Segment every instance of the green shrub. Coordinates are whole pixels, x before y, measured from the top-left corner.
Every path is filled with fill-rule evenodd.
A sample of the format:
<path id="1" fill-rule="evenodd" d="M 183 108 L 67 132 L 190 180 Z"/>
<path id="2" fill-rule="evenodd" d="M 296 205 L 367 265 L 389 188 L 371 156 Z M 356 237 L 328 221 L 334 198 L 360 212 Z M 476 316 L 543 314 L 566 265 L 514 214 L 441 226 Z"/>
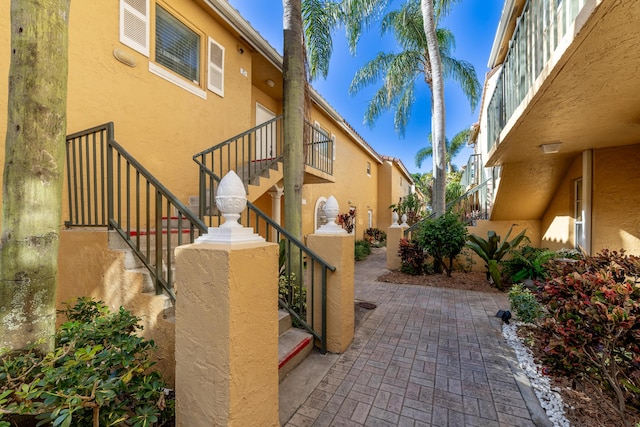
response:
<path id="1" fill-rule="evenodd" d="M 509 252 L 512 258 L 502 262 L 504 272 L 510 279 L 511 283 L 517 283 L 527 279 L 537 280 L 544 279 L 548 274 L 546 268 L 547 262 L 556 257 L 556 253 L 547 249 L 535 248 L 529 245 L 524 245 Z"/>
<path id="2" fill-rule="evenodd" d="M 371 253 L 371 247 L 368 241 L 364 240 L 355 240 L 354 250 L 355 254 L 354 255 L 356 261 L 360 261 L 366 259 Z"/>
<path id="3" fill-rule="evenodd" d="M 134 334 L 143 328 L 138 325 L 139 319 L 121 307 L 118 312 L 111 313 L 103 303 L 80 297 L 73 306 L 62 311 L 69 320 L 58 328 L 56 336 L 56 349 L 43 356 L 33 349 L 29 349 L 19 354 L 4 354 L 0 359 L 0 418 L 18 414 L 36 415 L 41 425 L 51 422 L 55 426 L 92 426 L 99 422 L 100 426 L 123 425 L 140 427 L 157 425 L 173 417 L 173 401 L 165 399 L 165 384 L 159 373 L 149 369 L 155 364 L 150 359 L 155 344 Z"/>
<path id="4" fill-rule="evenodd" d="M 520 320 L 526 323 L 534 323 L 535 321 L 543 316 L 544 312 L 542 307 L 531 290 L 525 287 L 521 284 L 515 284 L 510 290 L 508 294 L 512 309 L 514 310 Z"/>
<path id="5" fill-rule="evenodd" d="M 443 267 L 449 277 L 453 269 L 453 262 L 457 255 L 461 252 L 465 245 L 467 230 L 465 225 L 459 220 L 458 216 L 450 212 L 448 212 L 435 219 L 427 219 L 417 233 L 417 240 L 420 246 L 429 254 L 434 258 L 434 270 L 440 273 Z M 444 261 L 445 257 L 449 261 L 448 266 Z"/>
<path id="6" fill-rule="evenodd" d="M 289 275 L 282 273 L 279 277 L 278 286 L 279 284 L 279 299 L 285 302 L 287 306 L 296 312 L 302 317 L 306 316 L 307 308 L 307 288 L 300 283 L 300 281 L 296 280 L 296 276 L 293 272 Z M 293 318 L 294 327 L 299 327 L 297 319 Z"/>
<path id="7" fill-rule="evenodd" d="M 513 227 L 512 225 L 505 236 L 505 241 L 501 243 L 500 238 L 494 231 L 488 231 L 488 236 L 486 240 L 476 235 L 472 234 L 467 237 L 467 246 L 476 253 L 479 257 L 485 261 L 487 270 L 487 279 L 491 278 L 494 284 L 498 289 L 503 290 L 500 267 L 499 269 L 499 263 L 506 254 L 520 245 L 527 238 L 525 234 L 526 229 L 519 233 L 515 238 L 510 241 L 508 239 Z"/>
<path id="8" fill-rule="evenodd" d="M 552 277 L 547 280 L 540 294 L 540 300 L 551 314 L 540 323 L 541 345 L 544 350 L 544 363 L 565 376 L 581 378 L 601 385 L 603 389 L 610 391 L 618 403 L 618 414 L 624 418 L 626 404 L 640 410 L 640 377 L 637 370 L 640 364 L 640 288 L 636 283 L 640 269 L 640 258 L 615 252 L 604 251 L 596 256 L 573 262 L 555 261 L 555 268 L 550 270 Z"/>

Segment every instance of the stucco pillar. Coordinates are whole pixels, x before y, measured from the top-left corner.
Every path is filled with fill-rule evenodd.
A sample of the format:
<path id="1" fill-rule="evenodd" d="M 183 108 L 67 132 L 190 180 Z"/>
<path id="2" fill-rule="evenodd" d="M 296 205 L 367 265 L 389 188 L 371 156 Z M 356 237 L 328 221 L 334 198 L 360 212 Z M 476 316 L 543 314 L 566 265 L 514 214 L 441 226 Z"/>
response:
<path id="1" fill-rule="evenodd" d="M 278 247 L 275 243 L 250 243 L 235 245 L 206 243 L 181 246 L 176 249 L 177 298 L 176 303 L 176 425 L 180 427 L 241 426 L 255 425 L 266 426 L 279 426 L 278 405 L 278 317 L 277 313 Z"/>
<path id="2" fill-rule="evenodd" d="M 328 222 L 318 229 L 315 234 L 307 236 L 307 246 L 337 270 L 327 272 L 326 301 L 326 330 L 324 330 L 328 351 L 334 353 L 340 353 L 346 350 L 353 340 L 355 319 L 354 314 L 354 237 L 336 224 L 335 220 L 339 212 L 339 206 L 334 196 L 330 196 L 325 203 L 323 210 L 327 218 Z M 316 268 L 314 274 L 315 285 L 312 293 L 313 299 L 308 295 L 308 306 L 313 313 L 308 319 L 313 322 L 313 329 L 322 333 L 322 303 L 323 299 L 321 281 L 323 268 Z"/>
<path id="3" fill-rule="evenodd" d="M 387 230 L 386 267 L 389 270 L 396 270 L 400 269 L 401 265 L 401 259 L 398 254 L 399 248 L 399 243 L 402 238 L 404 238 L 404 232 L 407 227 L 403 226 L 399 226 L 396 222 L 395 225 L 390 226 Z"/>
<path id="4" fill-rule="evenodd" d="M 308 247 L 328 263 L 336 268 L 335 272 L 327 272 L 327 297 L 326 327 L 327 351 L 334 353 L 341 353 L 346 350 L 352 341 L 354 336 L 354 236 L 349 234 L 315 234 L 307 236 Z M 314 329 L 321 330 L 321 304 L 322 300 L 321 287 L 321 272 L 317 267 L 315 274 L 314 302 L 313 309 Z"/>

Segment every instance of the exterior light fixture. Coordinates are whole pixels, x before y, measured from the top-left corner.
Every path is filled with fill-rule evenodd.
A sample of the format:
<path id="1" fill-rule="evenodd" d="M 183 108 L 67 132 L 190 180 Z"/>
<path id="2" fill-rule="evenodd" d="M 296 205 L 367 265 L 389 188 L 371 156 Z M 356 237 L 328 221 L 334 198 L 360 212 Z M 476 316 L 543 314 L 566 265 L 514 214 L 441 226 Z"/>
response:
<path id="1" fill-rule="evenodd" d="M 540 145 L 541 150 L 546 154 L 550 154 L 559 152 L 561 142 L 556 142 L 552 143 L 544 144 Z"/>
<path id="2" fill-rule="evenodd" d="M 266 82 L 267 86 L 272 87 L 276 86 L 275 85 L 275 82 L 273 80 L 269 79 L 267 79 Z"/>

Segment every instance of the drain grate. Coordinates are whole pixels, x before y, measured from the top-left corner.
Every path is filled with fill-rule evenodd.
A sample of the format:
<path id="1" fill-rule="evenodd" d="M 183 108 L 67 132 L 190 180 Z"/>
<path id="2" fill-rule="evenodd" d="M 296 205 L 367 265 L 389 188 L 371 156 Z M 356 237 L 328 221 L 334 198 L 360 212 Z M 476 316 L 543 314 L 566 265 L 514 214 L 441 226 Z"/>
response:
<path id="1" fill-rule="evenodd" d="M 378 306 L 376 304 L 369 302 L 359 302 L 356 304 L 360 307 L 369 310 L 374 309 Z"/>

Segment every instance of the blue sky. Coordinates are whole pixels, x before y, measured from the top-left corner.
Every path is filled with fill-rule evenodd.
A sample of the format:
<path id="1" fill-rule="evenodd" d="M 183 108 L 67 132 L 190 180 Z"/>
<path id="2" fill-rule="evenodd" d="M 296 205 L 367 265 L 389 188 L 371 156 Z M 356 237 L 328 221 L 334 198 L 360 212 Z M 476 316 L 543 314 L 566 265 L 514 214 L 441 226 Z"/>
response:
<path id="1" fill-rule="evenodd" d="M 327 80 L 321 78 L 312 82 L 313 87 L 336 109 L 379 154 L 400 158 L 410 172 L 429 172 L 432 168 L 432 158 L 426 159 L 419 170 L 415 164 L 414 158 L 417 151 L 428 144 L 428 136 L 430 132 L 430 93 L 425 83 L 419 82 L 409 124 L 403 138 L 396 133 L 393 126 L 393 112 L 383 114 L 371 128 L 362 122 L 370 98 L 380 86 L 372 85 L 363 89 L 355 96 L 348 94 L 348 88 L 356 71 L 379 52 L 399 52 L 398 48 L 391 34 L 381 39 L 379 26 L 373 25 L 361 39 L 354 57 L 348 52 L 344 31 L 339 29 L 333 37 L 334 48 Z M 442 26 L 451 30 L 455 34 L 456 46 L 453 56 L 473 64 L 481 84 L 484 83 L 488 59 L 504 0 L 462 0 L 443 21 Z M 228 0 L 275 49 L 282 53 L 282 0 Z M 453 81 L 445 81 L 445 97 L 447 137 L 451 138 L 459 131 L 469 127 L 477 121 L 479 106 L 473 112 L 461 91 Z M 464 165 L 472 152 L 471 148 L 467 148 L 452 162 L 460 166 Z M 394 0 L 391 6 L 397 8 L 401 4 L 401 0 Z"/>

